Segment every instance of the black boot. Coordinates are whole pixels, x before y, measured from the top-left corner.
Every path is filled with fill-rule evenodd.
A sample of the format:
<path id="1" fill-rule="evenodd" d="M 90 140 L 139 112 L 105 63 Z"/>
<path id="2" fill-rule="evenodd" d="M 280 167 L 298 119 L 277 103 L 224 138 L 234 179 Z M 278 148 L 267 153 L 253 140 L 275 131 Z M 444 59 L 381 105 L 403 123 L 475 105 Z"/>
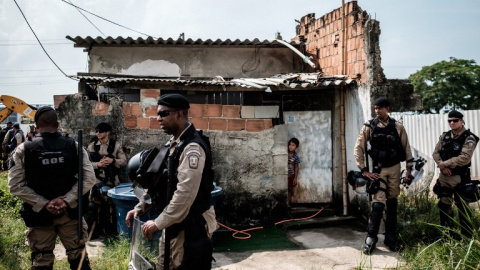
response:
<path id="1" fill-rule="evenodd" d="M 367 255 L 370 255 L 371 253 L 375 248 L 378 241 L 378 237 L 377 237 L 381 221 L 383 215 L 383 211 L 385 206 L 381 203 L 375 202 L 372 206 L 372 210 L 370 214 L 370 218 L 367 230 L 367 236 L 365 240 L 365 243 L 363 247 L 363 253 Z"/>
<path id="2" fill-rule="evenodd" d="M 439 201 L 437 205 L 439 209 L 440 215 L 440 225 L 448 229 L 448 232 L 451 237 L 458 240 L 458 235 L 453 231 L 454 225 L 454 214 L 451 205 L 446 204 Z"/>
<path id="3" fill-rule="evenodd" d="M 68 261 L 70 265 L 70 269 L 73 270 L 78 270 L 78 268 L 80 264 L 81 258 L 75 258 L 77 259 L 69 260 Z M 88 256 L 85 256 L 84 261 L 83 259 L 82 265 L 80 269 L 81 270 L 91 270 L 90 262 L 89 261 Z"/>
<path id="4" fill-rule="evenodd" d="M 388 199 L 387 202 L 387 208 L 385 226 L 385 236 L 384 243 L 391 251 L 396 252 L 400 249 L 397 238 L 397 214 L 398 202 L 396 198 L 394 199 Z"/>
<path id="5" fill-rule="evenodd" d="M 459 218 L 461 229 L 461 234 L 468 239 L 472 239 L 472 228 L 473 228 L 471 220 L 472 214 L 471 210 L 468 204 L 469 203 L 462 202 L 458 202 L 460 203 L 456 203 L 456 205 L 458 209 Z"/>

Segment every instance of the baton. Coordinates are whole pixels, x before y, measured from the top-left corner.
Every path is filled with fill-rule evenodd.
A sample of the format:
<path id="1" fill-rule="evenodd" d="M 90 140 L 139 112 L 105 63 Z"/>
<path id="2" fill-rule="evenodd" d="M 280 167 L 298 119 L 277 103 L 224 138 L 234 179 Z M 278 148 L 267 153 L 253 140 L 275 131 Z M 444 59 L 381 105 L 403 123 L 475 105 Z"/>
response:
<path id="1" fill-rule="evenodd" d="M 83 203 L 83 199 L 82 201 L 83 195 L 83 132 L 82 130 L 78 130 L 78 136 L 77 134 L 78 142 L 78 240 L 82 239 L 83 230 L 82 221 Z"/>

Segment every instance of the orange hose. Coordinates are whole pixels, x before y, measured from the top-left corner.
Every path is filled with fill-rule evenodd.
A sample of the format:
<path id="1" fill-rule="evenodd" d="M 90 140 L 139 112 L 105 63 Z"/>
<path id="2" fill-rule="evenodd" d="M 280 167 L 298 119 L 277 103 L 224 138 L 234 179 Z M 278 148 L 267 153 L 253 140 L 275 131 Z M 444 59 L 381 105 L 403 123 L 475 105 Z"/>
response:
<path id="1" fill-rule="evenodd" d="M 245 232 L 255 230 L 262 229 L 265 227 L 255 227 L 243 230 L 237 230 L 229 227 L 217 221 L 218 225 L 219 225 L 229 230 L 234 232 L 231 237 L 241 240 L 243 240 L 251 238 L 251 235 Z M 309 216 L 310 217 L 298 218 L 284 220 L 274 223 L 275 226 L 279 224 L 285 223 L 287 222 L 296 221 L 307 220 L 312 218 L 316 216 L 325 209 L 322 206 L 321 209 L 313 215 Z M 236 236 L 238 234 L 242 234 L 247 236 Z"/>

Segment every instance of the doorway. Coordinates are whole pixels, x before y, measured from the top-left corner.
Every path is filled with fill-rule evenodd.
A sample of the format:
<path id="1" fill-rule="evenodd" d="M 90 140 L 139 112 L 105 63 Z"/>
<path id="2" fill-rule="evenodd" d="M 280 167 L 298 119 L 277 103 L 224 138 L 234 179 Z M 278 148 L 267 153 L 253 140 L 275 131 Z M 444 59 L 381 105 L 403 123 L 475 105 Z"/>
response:
<path id="1" fill-rule="evenodd" d="M 293 137 L 299 139 L 300 144 L 297 150 L 300 159 L 298 179 L 298 183 L 293 189 L 291 204 L 297 204 L 328 203 L 332 202 L 333 187 L 332 186 L 332 164 L 331 111 L 327 111 L 287 111 L 283 113 L 284 119 L 288 132 L 288 140 Z"/>

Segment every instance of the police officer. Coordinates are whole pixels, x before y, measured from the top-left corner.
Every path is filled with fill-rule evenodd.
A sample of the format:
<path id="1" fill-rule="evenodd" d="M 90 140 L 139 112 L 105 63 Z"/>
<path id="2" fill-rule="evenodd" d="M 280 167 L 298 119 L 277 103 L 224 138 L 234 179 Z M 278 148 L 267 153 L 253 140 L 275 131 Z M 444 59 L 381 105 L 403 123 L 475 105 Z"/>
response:
<path id="1" fill-rule="evenodd" d="M 390 250 L 396 252 L 400 247 L 397 238 L 397 209 L 398 203 L 397 198 L 400 192 L 400 181 L 401 171 L 400 162 L 407 160 L 407 167 L 405 180 L 409 178 L 413 164 L 413 160 L 407 134 L 402 124 L 394 119 L 389 117 L 388 112 L 390 108 L 390 102 L 385 98 L 378 98 L 374 103 L 374 108 L 376 117 L 365 123 L 357 139 L 354 151 L 357 166 L 360 168 L 363 176 L 377 182 L 379 188 L 372 198 L 372 208 L 367 229 L 367 234 L 363 248 L 363 252 L 368 255 L 374 250 L 378 241 L 377 236 L 385 208 L 386 206 L 385 238 L 384 243 Z M 368 153 L 373 162 L 373 171 L 365 166 L 365 153 L 367 150 L 367 142 L 371 143 Z"/>
<path id="2" fill-rule="evenodd" d="M 59 236 L 65 249 L 71 269 L 77 269 L 81 263 L 82 269 L 90 269 L 88 256 L 81 262 L 82 254 L 85 249 L 85 243 L 87 239 L 87 225 L 83 219 L 83 236 L 79 240 L 77 231 L 78 225 L 78 181 L 76 177 L 78 170 L 78 158 L 76 142 L 72 139 L 63 137 L 57 132 L 58 124 L 56 112 L 50 107 L 42 107 L 37 110 L 34 118 L 39 133 L 32 140 L 19 145 L 14 152 L 10 163 L 8 184 L 11 193 L 24 201 L 20 213 L 27 227 L 27 244 L 31 251 L 32 269 L 53 269 L 54 257 L 53 252 L 57 236 Z M 83 194 L 87 194 L 95 182 L 95 177 L 93 168 L 85 150 L 83 150 Z"/>
<path id="3" fill-rule="evenodd" d="M 161 158 L 163 150 L 167 150 L 158 174 L 160 178 L 160 183 L 154 183 L 148 191 L 153 200 L 152 206 L 142 201 L 131 211 L 127 212 L 126 221 L 127 225 L 131 227 L 131 219 L 143 214 L 150 208 L 155 207 L 160 208 L 160 214 L 156 219 L 147 221 L 142 228 L 143 235 L 148 238 L 152 238 L 153 233 L 159 230 L 163 230 L 158 262 L 160 269 L 210 269 L 212 258 L 212 246 L 210 238 L 217 225 L 214 210 L 210 203 L 211 192 L 213 188 L 212 158 L 209 143 L 188 119 L 189 101 L 180 94 L 166 94 L 159 98 L 157 111 L 160 128 L 166 133 L 172 135 L 166 145 L 159 153 Z"/>
<path id="4" fill-rule="evenodd" d="M 89 225 L 89 231 L 93 226 L 93 222 L 96 221 L 94 233 L 92 233 L 92 240 L 100 235 L 116 235 L 116 218 L 115 207 L 111 200 L 107 195 L 107 190 L 120 184 L 119 173 L 121 168 L 125 167 L 127 163 L 127 159 L 120 143 L 114 139 L 110 137 L 112 129 L 110 124 L 103 122 L 96 125 L 96 136 L 88 146 L 87 150 L 94 169 L 97 180 L 95 185 L 92 190 L 90 198 L 89 212 L 87 217 L 87 221 Z"/>
<path id="5" fill-rule="evenodd" d="M 9 131 L 9 136 L 8 134 L 9 141 L 7 145 L 6 146 L 6 150 L 8 153 L 12 153 L 15 148 L 20 144 L 25 141 L 25 137 L 23 131 L 20 127 L 20 125 L 18 122 L 13 124 L 13 128 Z"/>
<path id="6" fill-rule="evenodd" d="M 470 182 L 470 168 L 472 156 L 478 142 L 479 138 L 469 130 L 464 127 L 465 123 L 463 119 L 463 114 L 453 109 L 448 115 L 448 124 L 452 130 L 445 132 L 441 135 L 433 153 L 433 157 L 440 171 L 439 177 L 434 189 L 439 198 L 438 207 L 440 211 L 440 221 L 441 225 L 449 228 L 453 228 L 453 219 L 454 217 L 452 205 L 454 200 L 459 211 L 459 217 L 462 234 L 470 238 L 472 234 L 472 228 L 468 221 L 471 214 L 468 205 L 463 205 L 455 191 L 457 186 L 461 183 Z"/>
<path id="7" fill-rule="evenodd" d="M 8 122 L 5 128 L 3 128 L 0 132 L 0 143 L 2 143 L 2 147 L 0 150 L 0 156 L 1 154 L 0 161 L 1 164 L 0 168 L 1 170 L 6 171 L 8 170 L 8 163 L 7 161 L 8 157 L 8 153 L 6 150 L 6 146 L 8 142 L 8 138 L 6 143 L 4 140 L 10 129 L 12 129 L 13 122 Z"/>

